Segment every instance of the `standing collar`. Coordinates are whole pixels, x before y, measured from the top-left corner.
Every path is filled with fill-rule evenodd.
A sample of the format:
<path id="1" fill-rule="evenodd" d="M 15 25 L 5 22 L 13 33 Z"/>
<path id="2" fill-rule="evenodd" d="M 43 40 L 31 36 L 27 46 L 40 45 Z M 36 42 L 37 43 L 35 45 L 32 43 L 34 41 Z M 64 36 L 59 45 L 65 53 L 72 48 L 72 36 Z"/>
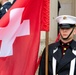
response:
<path id="1" fill-rule="evenodd" d="M 69 45 L 72 49 L 76 49 L 76 41 L 73 40 L 67 43 L 71 43 Z M 61 41 L 59 41 L 59 45 L 61 45 Z"/>
<path id="2" fill-rule="evenodd" d="M 60 40 L 60 45 L 63 46 L 70 46 L 70 44 L 71 44 L 73 40 L 69 41 L 70 42 L 65 43 Z"/>

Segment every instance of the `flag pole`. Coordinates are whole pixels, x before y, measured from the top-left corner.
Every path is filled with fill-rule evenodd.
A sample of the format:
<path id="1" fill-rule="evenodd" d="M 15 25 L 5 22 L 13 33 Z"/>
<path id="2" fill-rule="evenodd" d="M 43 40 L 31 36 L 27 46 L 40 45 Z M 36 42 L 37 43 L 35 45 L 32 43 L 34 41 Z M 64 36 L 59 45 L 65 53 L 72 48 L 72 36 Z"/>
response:
<path id="1" fill-rule="evenodd" d="M 45 54 L 45 75 L 48 75 L 48 50 L 49 38 L 49 32 L 46 32 L 46 38 L 45 43 L 46 47 Z"/>

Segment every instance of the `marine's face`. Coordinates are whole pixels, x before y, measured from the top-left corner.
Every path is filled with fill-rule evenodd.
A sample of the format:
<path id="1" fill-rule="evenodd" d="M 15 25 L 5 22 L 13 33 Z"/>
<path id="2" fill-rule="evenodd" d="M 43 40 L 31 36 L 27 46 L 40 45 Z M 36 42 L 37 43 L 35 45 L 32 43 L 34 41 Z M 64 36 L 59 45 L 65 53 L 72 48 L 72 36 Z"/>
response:
<path id="1" fill-rule="evenodd" d="M 0 5 L 2 2 L 2 0 L 0 0 Z"/>
<path id="2" fill-rule="evenodd" d="M 60 28 L 60 34 L 61 34 L 61 36 L 63 36 L 61 37 L 62 40 L 62 37 L 64 38 L 67 38 L 69 36 L 69 38 L 67 40 L 70 40 L 73 39 L 73 37 L 76 32 L 76 29 L 73 30 L 73 28 L 68 28 L 66 29 L 65 27 L 64 29 Z M 72 34 L 69 36 L 70 33 Z M 73 33 L 72 30 L 73 30 Z M 72 33 L 71 32 L 72 32 Z"/>

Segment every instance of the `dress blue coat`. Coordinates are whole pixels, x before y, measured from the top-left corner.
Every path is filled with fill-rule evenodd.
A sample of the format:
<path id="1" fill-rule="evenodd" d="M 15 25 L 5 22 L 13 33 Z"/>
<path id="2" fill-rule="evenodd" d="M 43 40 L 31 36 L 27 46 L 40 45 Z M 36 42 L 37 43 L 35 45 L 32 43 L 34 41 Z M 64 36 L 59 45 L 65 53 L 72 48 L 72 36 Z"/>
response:
<path id="1" fill-rule="evenodd" d="M 62 50 L 60 46 L 60 41 L 56 43 L 50 44 L 48 48 L 48 75 L 76 75 L 76 42 L 73 40 L 71 43 L 64 56 L 62 58 Z M 42 55 L 42 57 L 39 68 L 39 74 L 37 75 L 45 75 L 45 49 Z"/>

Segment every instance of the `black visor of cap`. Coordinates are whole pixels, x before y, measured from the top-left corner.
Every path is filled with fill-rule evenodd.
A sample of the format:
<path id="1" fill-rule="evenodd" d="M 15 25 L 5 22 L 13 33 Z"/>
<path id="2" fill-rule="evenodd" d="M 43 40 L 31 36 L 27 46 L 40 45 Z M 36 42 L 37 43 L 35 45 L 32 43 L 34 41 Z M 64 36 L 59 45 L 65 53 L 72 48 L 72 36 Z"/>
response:
<path id="1" fill-rule="evenodd" d="M 59 24 L 59 27 L 62 28 L 70 28 L 75 27 L 75 24 Z"/>

